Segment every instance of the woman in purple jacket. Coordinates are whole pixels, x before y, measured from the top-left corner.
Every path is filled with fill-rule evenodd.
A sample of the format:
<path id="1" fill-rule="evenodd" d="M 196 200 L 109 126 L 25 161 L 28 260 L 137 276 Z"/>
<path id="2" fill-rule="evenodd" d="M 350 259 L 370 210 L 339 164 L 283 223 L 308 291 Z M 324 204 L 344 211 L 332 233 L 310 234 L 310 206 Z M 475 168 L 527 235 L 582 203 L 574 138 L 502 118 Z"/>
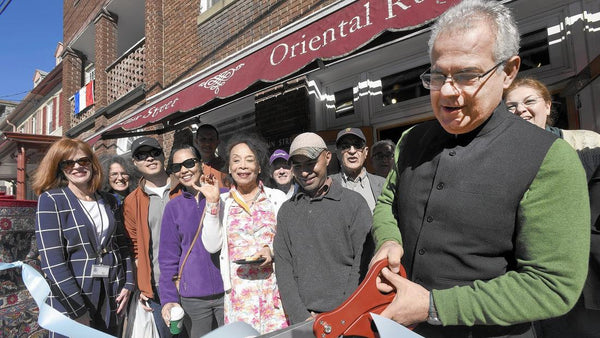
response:
<path id="1" fill-rule="evenodd" d="M 205 208 L 206 204 L 205 193 L 218 200 L 219 188 L 199 183 L 202 173 L 199 151 L 191 145 L 183 145 L 172 149 L 169 161 L 170 172 L 176 176 L 184 188 L 184 192 L 167 203 L 164 211 L 161 229 L 159 258 L 160 277 L 159 286 L 160 298 L 163 302 L 162 315 L 165 321 L 169 325 L 171 308 L 181 305 L 186 313 L 184 324 L 190 337 L 199 337 L 216 328 L 213 322 L 219 326 L 223 325 L 223 284 L 219 267 L 219 253 L 211 254 L 204 248 L 201 238 L 197 238 L 183 267 L 178 291 L 173 280 L 177 275 L 199 227 L 203 212 L 210 212 L 209 208 Z"/>

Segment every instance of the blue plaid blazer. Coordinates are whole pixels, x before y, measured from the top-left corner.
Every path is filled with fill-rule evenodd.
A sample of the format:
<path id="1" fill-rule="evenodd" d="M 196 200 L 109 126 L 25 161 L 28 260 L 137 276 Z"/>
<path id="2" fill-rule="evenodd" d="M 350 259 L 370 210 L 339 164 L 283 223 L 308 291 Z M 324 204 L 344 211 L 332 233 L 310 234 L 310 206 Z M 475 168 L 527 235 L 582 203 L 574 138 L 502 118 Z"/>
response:
<path id="1" fill-rule="evenodd" d="M 39 196 L 36 223 L 36 238 L 43 271 L 51 289 L 51 294 L 46 303 L 72 318 L 77 318 L 89 311 L 91 316 L 98 311 L 97 306 L 100 300 L 101 288 L 104 288 L 105 302 L 109 305 L 101 315 L 108 324 L 116 325 L 116 298 L 123 287 L 133 291 L 134 283 L 130 253 L 130 243 L 124 229 L 121 210 L 114 196 L 108 193 L 98 192 L 101 196 L 100 206 L 104 206 L 109 219 L 108 232 L 102 243 L 98 243 L 95 226 L 73 192 L 67 187 L 47 190 Z M 92 265 L 101 263 L 110 267 L 108 278 L 95 278 L 91 277 Z"/>

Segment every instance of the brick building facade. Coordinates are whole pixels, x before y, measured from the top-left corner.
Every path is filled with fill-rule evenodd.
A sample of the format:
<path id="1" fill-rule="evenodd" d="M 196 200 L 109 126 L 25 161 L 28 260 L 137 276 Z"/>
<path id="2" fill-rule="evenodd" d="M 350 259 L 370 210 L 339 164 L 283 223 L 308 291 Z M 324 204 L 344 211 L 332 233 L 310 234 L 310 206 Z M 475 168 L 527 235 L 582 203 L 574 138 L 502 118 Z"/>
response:
<path id="1" fill-rule="evenodd" d="M 421 87 L 418 75 L 428 67 L 426 42 L 428 37 L 428 20 L 406 29 L 388 29 L 348 52 L 333 58 L 316 58 L 273 82 L 257 81 L 237 93 L 191 104 L 155 121 L 124 130 L 119 128 L 121 122 L 172 108 L 187 87 L 199 85 L 200 79 L 263 50 L 272 42 L 310 26 L 339 27 L 338 38 L 358 19 L 368 26 L 376 6 L 387 6 L 388 16 L 404 15 L 407 22 L 416 10 L 432 13 L 457 1 L 280 0 L 276 1 L 229 0 L 212 1 L 164 0 L 100 0 L 92 1 L 64 0 L 64 22 L 63 111 L 68 136 L 78 137 L 92 142 L 99 154 L 107 152 L 126 153 L 133 136 L 148 133 L 155 134 L 169 149 L 178 130 L 192 128 L 199 123 L 212 123 L 218 127 L 224 140 L 231 134 L 244 130 L 257 131 L 267 138 L 273 147 L 286 147 L 294 134 L 308 130 L 321 132 L 329 140 L 335 131 L 348 126 L 359 126 L 372 136 L 369 143 L 384 138 L 397 139 L 400 132 L 416 122 L 433 118 L 426 90 Z M 597 93 L 600 47 L 592 42 L 600 35 L 593 13 L 600 13 L 600 5 L 586 0 L 565 0 L 535 1 L 516 0 L 507 2 L 515 11 L 523 37 L 522 55 L 524 62 L 521 72 L 539 78 L 549 86 L 556 99 L 562 102 L 562 127 L 600 130 L 600 124 L 594 112 L 600 110 L 600 97 Z M 73 114 L 73 94 L 93 78 L 94 82 L 94 105 L 77 115 Z M 364 18 L 339 16 L 351 6 L 365 8 Z M 320 38 L 310 36 L 297 45 L 299 51 Z"/>
<path id="2" fill-rule="evenodd" d="M 68 136 L 84 138 L 110 123 L 119 120 L 144 103 L 146 98 L 151 97 L 179 81 L 244 48 L 265 36 L 293 22 L 322 8 L 334 1 L 220 1 L 203 14 L 199 12 L 199 2 L 183 0 L 171 1 L 150 0 L 144 1 L 134 1 L 135 13 L 145 18 L 142 22 L 144 35 L 121 55 L 118 49 L 120 35 L 125 34 L 120 27 L 121 21 L 129 19 L 126 1 L 115 0 L 79 1 L 66 0 L 64 4 L 64 35 L 66 47 L 63 86 L 65 92 L 63 106 L 73 107 L 72 95 L 84 85 L 85 69 L 91 65 L 95 68 L 95 99 L 93 107 L 74 117 L 72 109 L 67 109 L 63 112 Z M 116 151 L 115 140 L 101 140 L 95 145 L 99 153 Z M 272 94 L 264 93 L 257 96 L 263 102 L 271 96 L 275 97 L 288 92 L 290 87 L 282 84 L 285 89 L 274 89 Z M 159 135 L 167 148 L 172 143 L 173 132 Z M 297 99 L 306 108 L 306 93 Z M 295 83 L 295 91 L 302 90 L 303 85 Z M 299 95 L 292 95 L 281 102 L 288 102 Z M 131 95 L 134 90 L 143 88 L 138 95 Z M 94 41 L 83 41 L 94 36 Z"/>

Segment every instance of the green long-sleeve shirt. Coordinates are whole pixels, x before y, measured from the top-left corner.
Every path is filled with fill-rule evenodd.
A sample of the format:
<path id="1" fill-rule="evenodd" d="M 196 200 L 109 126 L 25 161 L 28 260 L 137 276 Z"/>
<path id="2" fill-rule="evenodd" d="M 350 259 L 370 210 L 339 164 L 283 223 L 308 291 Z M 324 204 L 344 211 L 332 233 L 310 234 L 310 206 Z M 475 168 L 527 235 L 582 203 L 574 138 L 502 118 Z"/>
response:
<path id="1" fill-rule="evenodd" d="M 410 279 L 432 290 L 439 317 L 444 325 L 512 325 L 560 315 L 572 308 L 580 293 L 586 276 L 589 251 L 589 204 L 584 170 L 576 154 L 567 143 L 505 111 L 504 105 L 500 105 L 489 120 L 480 128 L 466 135 L 448 135 L 435 121 L 416 126 L 403 135 L 395 150 L 396 165 L 390 174 L 374 212 L 373 234 L 378 248 L 386 241 L 396 241 L 402 244 L 405 252 L 402 260 Z"/>

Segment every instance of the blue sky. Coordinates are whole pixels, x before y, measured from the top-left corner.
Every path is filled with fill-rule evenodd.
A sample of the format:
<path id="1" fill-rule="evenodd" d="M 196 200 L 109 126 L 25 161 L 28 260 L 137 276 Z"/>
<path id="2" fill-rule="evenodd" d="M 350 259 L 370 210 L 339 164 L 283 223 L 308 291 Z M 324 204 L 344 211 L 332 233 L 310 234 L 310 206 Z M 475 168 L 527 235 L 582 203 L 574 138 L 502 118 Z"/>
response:
<path id="1" fill-rule="evenodd" d="M 54 55 L 58 42 L 62 42 L 62 0 L 12 0 L 0 17 L 0 100 L 21 101 L 33 87 L 33 76 L 36 69 L 49 72 L 55 67 L 55 60 Z"/>

